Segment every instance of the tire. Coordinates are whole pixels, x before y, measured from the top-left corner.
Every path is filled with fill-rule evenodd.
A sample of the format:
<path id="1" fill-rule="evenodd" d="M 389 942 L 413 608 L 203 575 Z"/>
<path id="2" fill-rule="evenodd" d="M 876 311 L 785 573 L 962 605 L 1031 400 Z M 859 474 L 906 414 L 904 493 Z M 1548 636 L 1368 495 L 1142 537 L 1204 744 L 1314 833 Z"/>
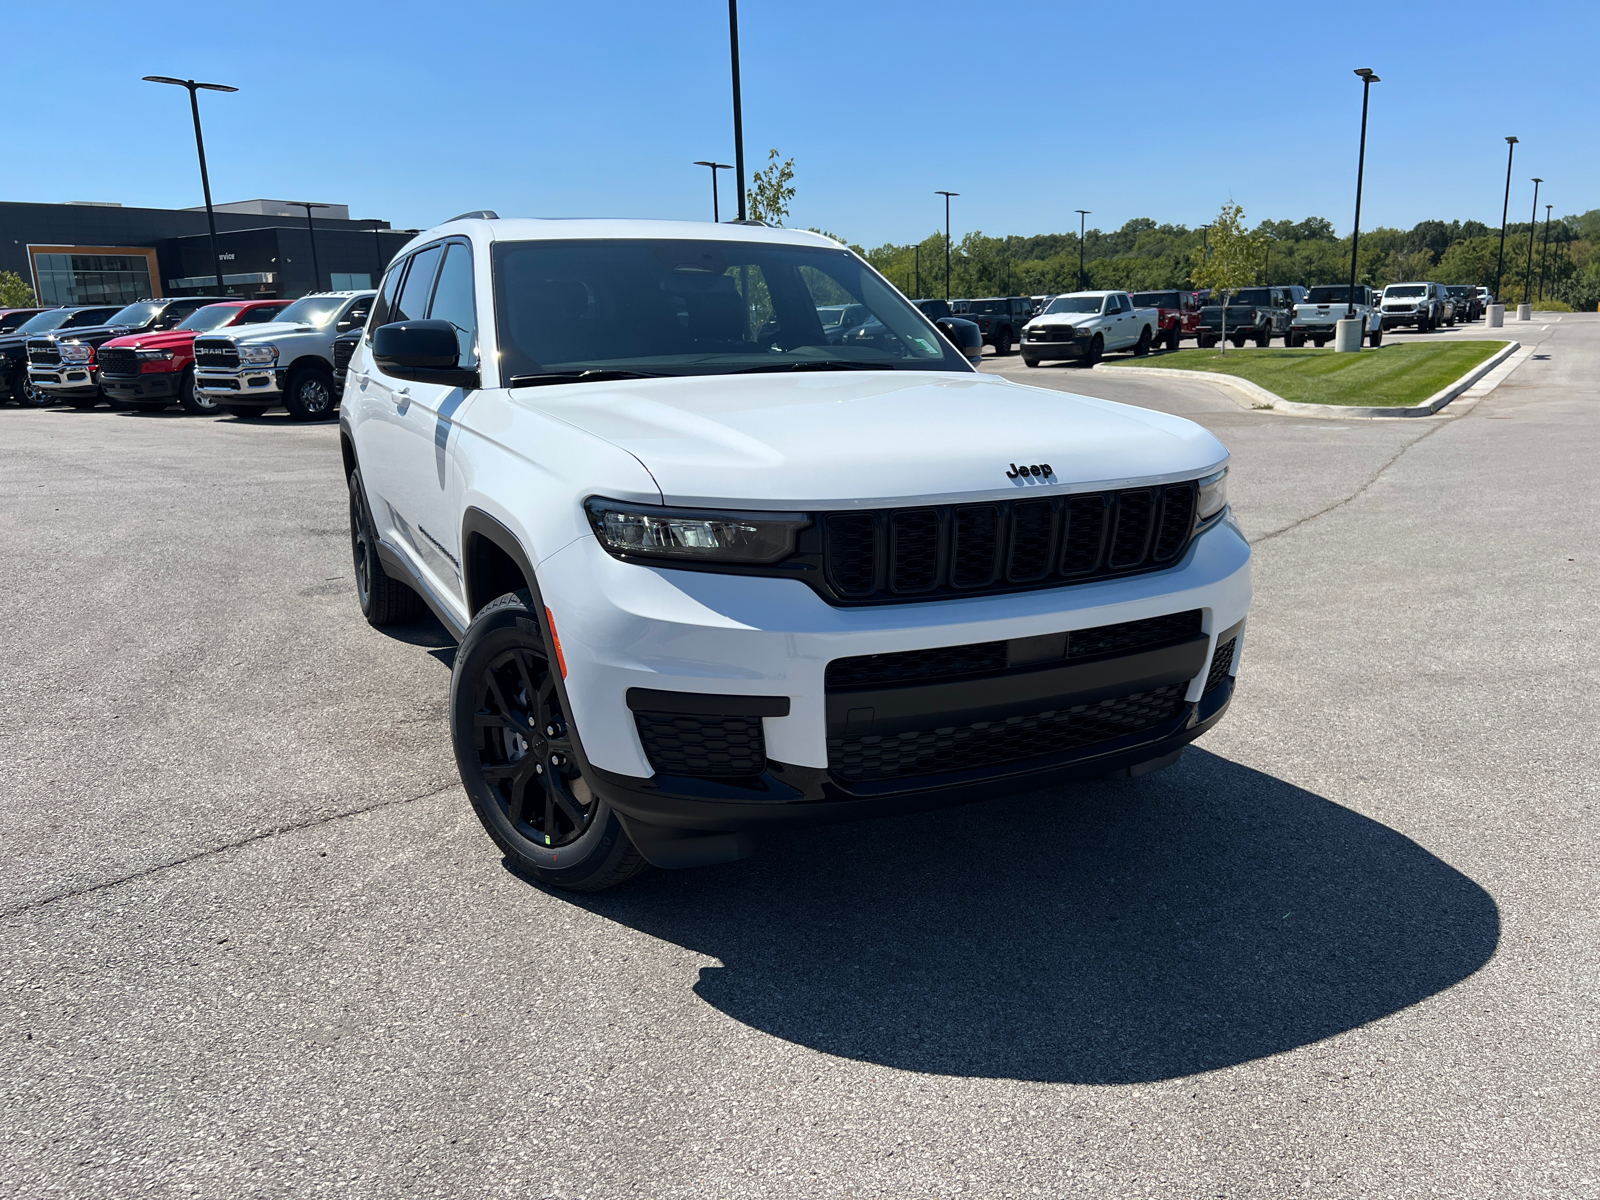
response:
<path id="1" fill-rule="evenodd" d="M 572 891 L 592 892 L 615 886 L 638 874 L 647 864 L 608 805 L 591 789 L 578 763 L 574 738 L 556 675 L 552 670 L 537 607 L 529 591 L 505 594 L 479 610 L 454 655 L 450 694 L 451 735 L 462 783 L 484 828 L 518 873 L 541 884 Z"/>
<path id="2" fill-rule="evenodd" d="M 1289 348 L 1298 348 L 1304 345 L 1306 338 L 1304 333 L 1291 330 L 1285 337 L 1285 346 Z"/>
<path id="3" fill-rule="evenodd" d="M 1270 348 L 1272 337 L 1271 326 L 1267 325 L 1254 336 L 1254 341 L 1257 348 Z"/>
<path id="4" fill-rule="evenodd" d="M 51 405 L 55 402 L 46 394 L 33 385 L 29 376 L 27 364 L 23 363 L 17 369 L 10 382 L 11 396 L 22 408 L 43 408 Z"/>
<path id="5" fill-rule="evenodd" d="M 1418 333 L 1426 333 L 1432 328 L 1431 321 L 1431 315 L 1425 315 L 1418 320 L 1417 329 Z"/>
<path id="6" fill-rule="evenodd" d="M 1235 347 L 1242 349 L 1246 343 L 1246 338 L 1242 335 L 1233 335 L 1230 340 Z"/>
<path id="7" fill-rule="evenodd" d="M 1371 331 L 1368 336 L 1369 347 L 1376 348 L 1382 346 L 1383 332 L 1380 328 L 1379 330 Z"/>
<path id="8" fill-rule="evenodd" d="M 192 368 L 185 371 L 179 386 L 179 402 L 185 412 L 191 415 L 214 415 L 221 411 L 221 407 L 218 403 L 199 394 L 195 388 Z"/>
<path id="9" fill-rule="evenodd" d="M 324 420 L 336 413 L 337 405 L 331 373 L 321 367 L 305 367 L 295 372 L 290 378 L 284 393 L 284 404 L 294 420 L 305 422 Z"/>
<path id="10" fill-rule="evenodd" d="M 1152 332 L 1148 324 L 1142 330 L 1139 340 L 1133 349 L 1134 356 L 1139 357 L 1147 356 L 1151 352 L 1152 340 Z"/>
<path id="11" fill-rule="evenodd" d="M 1180 348 L 1181 338 L 1181 330 L 1178 324 L 1175 323 L 1170 329 L 1166 338 L 1166 349 L 1170 351 L 1176 351 Z"/>
<path id="12" fill-rule="evenodd" d="M 1454 327 L 1457 322 L 1454 312 L 1452 311 L 1450 318 L 1443 323 L 1449 327 Z"/>
<path id="13" fill-rule="evenodd" d="M 1089 346 L 1080 361 L 1086 366 L 1092 367 L 1099 362 L 1104 352 L 1104 337 L 1097 332 L 1092 338 Z"/>
<path id="14" fill-rule="evenodd" d="M 131 410 L 140 413 L 154 413 L 162 411 L 169 407 L 169 401 L 129 401 L 128 405 Z"/>
<path id="15" fill-rule="evenodd" d="M 1211 349 L 1216 347 L 1218 343 L 1218 335 L 1200 334 L 1197 339 L 1198 346 L 1202 349 Z"/>
<path id="16" fill-rule="evenodd" d="M 1314 348 L 1323 348 L 1326 346 L 1328 339 L 1324 337 L 1317 337 L 1313 338 Z"/>
<path id="17" fill-rule="evenodd" d="M 351 542 L 359 608 L 370 625 L 377 627 L 416 623 L 429 613 L 423 599 L 411 588 L 387 575 L 378 554 L 378 538 L 358 468 L 348 478 Z"/>
<path id="18" fill-rule="evenodd" d="M 997 356 L 1009 355 L 1012 350 L 1012 339 L 1010 327 L 1006 327 L 996 334 L 994 348 Z"/>
<path id="19" fill-rule="evenodd" d="M 1030 355 L 1024 352 L 1022 355 L 1022 359 L 1025 365 L 1030 368 L 1036 368 L 1040 366 L 1042 360 L 1039 357 Z"/>

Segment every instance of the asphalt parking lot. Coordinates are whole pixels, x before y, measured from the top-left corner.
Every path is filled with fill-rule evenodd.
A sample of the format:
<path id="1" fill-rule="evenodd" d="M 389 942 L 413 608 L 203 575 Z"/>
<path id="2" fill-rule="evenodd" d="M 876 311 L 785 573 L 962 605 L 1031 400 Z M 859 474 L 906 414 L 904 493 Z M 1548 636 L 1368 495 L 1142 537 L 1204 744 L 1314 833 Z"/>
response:
<path id="1" fill-rule="evenodd" d="M 354 601 L 336 428 L 262 420 L 0 408 L 4 586 L 0 591 L 0 839 L 0 1197 L 351 1197 L 1485 1197 L 1600 1197 L 1600 889 L 1597 751 L 1586 704 L 1600 678 L 1600 624 L 1593 603 L 1600 529 L 1600 316 L 1585 313 L 1459 336 L 1514 336 L 1534 349 L 1501 386 L 1472 408 L 1423 420 L 1309 420 L 1243 408 L 1217 385 L 986 361 L 1011 378 L 1182 413 L 1211 427 L 1234 452 L 1231 498 L 1256 551 L 1256 597 L 1232 713 L 1173 769 L 1150 777 L 769 839 L 758 857 L 730 867 L 649 875 L 616 891 L 582 898 L 540 891 L 506 872 L 457 785 L 445 722 L 450 642 L 434 624 L 395 638 L 365 625 Z"/>

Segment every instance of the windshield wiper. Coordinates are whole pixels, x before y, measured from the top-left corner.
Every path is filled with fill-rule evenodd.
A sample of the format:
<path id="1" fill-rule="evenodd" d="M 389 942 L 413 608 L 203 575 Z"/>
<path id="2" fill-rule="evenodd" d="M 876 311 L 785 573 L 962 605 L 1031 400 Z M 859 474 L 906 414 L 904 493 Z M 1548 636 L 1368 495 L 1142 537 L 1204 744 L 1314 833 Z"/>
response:
<path id="1" fill-rule="evenodd" d="M 510 377 L 510 386 L 514 388 L 577 382 L 600 382 L 633 379 L 669 377 L 665 373 L 619 370 L 585 369 L 585 370 L 516 375 Z"/>
<path id="2" fill-rule="evenodd" d="M 768 364 L 741 369 L 727 373 L 732 374 L 786 372 L 816 370 L 860 370 L 871 371 L 896 369 L 891 365 L 866 363 L 850 360 L 838 360 L 830 359 Z"/>

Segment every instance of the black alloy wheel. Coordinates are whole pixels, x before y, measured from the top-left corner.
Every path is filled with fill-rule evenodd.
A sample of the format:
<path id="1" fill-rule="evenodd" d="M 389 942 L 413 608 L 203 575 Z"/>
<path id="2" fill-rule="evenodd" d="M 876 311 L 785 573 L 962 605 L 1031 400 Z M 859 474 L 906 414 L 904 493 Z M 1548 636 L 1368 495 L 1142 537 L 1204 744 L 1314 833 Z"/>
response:
<path id="1" fill-rule="evenodd" d="M 26 361 L 18 366 L 11 381 L 11 396 L 22 407 L 41 408 L 50 406 L 54 401 L 31 382 Z"/>
<path id="2" fill-rule="evenodd" d="M 336 407 L 331 373 L 317 368 L 303 368 L 292 377 L 285 393 L 284 402 L 291 416 L 297 421 L 315 421 L 325 419 L 330 416 Z"/>
<path id="3" fill-rule="evenodd" d="M 1256 334 L 1254 338 L 1257 348 L 1269 348 L 1271 344 L 1272 334 L 1272 326 L 1269 324 L 1262 327 Z"/>
<path id="4" fill-rule="evenodd" d="M 1179 324 L 1175 322 L 1172 326 L 1168 334 L 1166 341 L 1166 348 L 1170 351 L 1176 351 L 1180 348 L 1181 336 L 1181 329 Z"/>
<path id="5" fill-rule="evenodd" d="M 1133 350 L 1133 354 L 1137 357 L 1147 356 L 1150 352 L 1152 343 L 1152 334 L 1149 326 L 1145 326 L 1141 332 L 1140 338 Z"/>
<path id="6" fill-rule="evenodd" d="M 359 469 L 350 473 L 348 478 L 351 543 L 358 602 L 364 617 L 375 627 L 415 623 L 427 614 L 426 604 L 415 590 L 387 575 L 378 552 L 378 538 Z"/>
<path id="7" fill-rule="evenodd" d="M 1104 338 L 1100 333 L 1094 334 L 1088 347 L 1081 360 L 1086 366 L 1092 367 L 1100 361 L 1104 351 Z"/>
<path id="8" fill-rule="evenodd" d="M 1009 327 L 1003 327 L 996 335 L 995 345 L 996 355 L 1001 356 L 1010 355 L 1012 348 L 1012 335 Z"/>
<path id="9" fill-rule="evenodd" d="M 646 865 L 616 816 L 585 779 L 555 668 L 548 654 L 532 594 L 522 591 L 497 598 L 477 614 L 458 648 L 451 683 L 451 734 L 463 784 L 486 830 L 520 873 L 546 884 L 578 891 L 596 891 L 625 881 Z"/>
<path id="10" fill-rule="evenodd" d="M 196 389 L 193 371 L 191 367 L 185 371 L 179 386 L 179 401 L 185 412 L 191 415 L 213 415 L 221 410 L 218 402 L 203 395 Z"/>

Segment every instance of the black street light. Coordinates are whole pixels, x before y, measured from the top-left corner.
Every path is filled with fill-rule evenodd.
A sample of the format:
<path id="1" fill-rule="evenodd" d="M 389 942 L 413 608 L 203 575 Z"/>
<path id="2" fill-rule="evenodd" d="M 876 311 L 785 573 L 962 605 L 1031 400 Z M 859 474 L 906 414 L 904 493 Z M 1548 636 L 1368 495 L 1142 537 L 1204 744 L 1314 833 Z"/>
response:
<path id="1" fill-rule="evenodd" d="M 948 191 L 936 191 L 936 193 L 945 197 L 946 221 L 945 272 L 945 283 L 946 301 L 950 301 L 951 257 L 950 212 L 950 199 L 961 194 Z"/>
<path id="2" fill-rule="evenodd" d="M 729 14 L 736 174 L 738 181 L 738 221 L 747 220 L 745 169 L 743 149 L 742 122 L 742 112 L 737 15 L 737 0 L 729 0 Z"/>
<path id="3" fill-rule="evenodd" d="M 915 293 L 920 298 L 922 291 L 920 284 L 920 244 L 914 247 L 915 279 Z"/>
<path id="4" fill-rule="evenodd" d="M 1541 259 L 1541 271 L 1538 298 L 1542 302 L 1548 258 L 1548 245 L 1550 230 L 1551 211 L 1554 205 L 1546 204 L 1547 215 Z"/>
<path id="5" fill-rule="evenodd" d="M 1078 275 L 1078 290 L 1085 290 L 1084 249 L 1085 226 L 1086 216 L 1091 214 L 1092 210 L 1074 210 L 1080 214 L 1080 263 Z"/>
<path id="6" fill-rule="evenodd" d="M 1347 297 L 1347 320 L 1355 318 L 1354 294 L 1357 277 L 1357 257 L 1359 238 L 1359 224 L 1364 174 L 1364 155 L 1368 116 L 1370 85 L 1381 80 L 1370 68 L 1361 68 L 1354 71 L 1363 81 L 1363 104 L 1358 159 L 1358 173 L 1352 239 L 1352 253 L 1349 286 Z"/>
<path id="7" fill-rule="evenodd" d="M 311 210 L 315 208 L 328 208 L 333 206 L 325 204 L 306 202 L 283 202 L 291 206 L 305 208 L 312 255 L 313 283 L 311 291 L 315 292 L 320 289 L 321 279 L 315 240 L 314 226 L 312 221 Z"/>
<path id="8" fill-rule="evenodd" d="M 1533 247 L 1535 230 L 1537 226 L 1537 207 L 1538 189 L 1543 180 L 1535 176 L 1532 180 L 1535 184 L 1532 212 L 1530 220 L 1529 246 L 1525 276 L 1525 297 L 1524 303 L 1532 304 L 1532 279 Z"/>
<path id="9" fill-rule="evenodd" d="M 732 169 L 731 165 L 704 160 L 699 160 L 691 164 L 710 168 L 713 185 L 713 203 L 714 223 L 720 223 L 718 188 L 718 177 L 717 172 L 722 169 Z"/>
<path id="10" fill-rule="evenodd" d="M 230 93 L 240 90 L 232 86 L 159 76 L 141 77 L 146 81 L 183 87 L 189 91 L 206 210 L 208 221 L 216 287 L 219 294 L 224 292 L 220 253 L 218 244 L 197 100 L 197 90 L 211 90 Z"/>
<path id="11" fill-rule="evenodd" d="M 1505 193 L 1504 199 L 1495 288 L 1493 293 L 1495 302 L 1504 304 L 1501 292 L 1506 231 L 1506 224 L 1508 216 L 1509 196 L 1514 148 L 1518 141 L 1513 135 L 1505 138 L 1508 145 L 1508 162 Z"/>

